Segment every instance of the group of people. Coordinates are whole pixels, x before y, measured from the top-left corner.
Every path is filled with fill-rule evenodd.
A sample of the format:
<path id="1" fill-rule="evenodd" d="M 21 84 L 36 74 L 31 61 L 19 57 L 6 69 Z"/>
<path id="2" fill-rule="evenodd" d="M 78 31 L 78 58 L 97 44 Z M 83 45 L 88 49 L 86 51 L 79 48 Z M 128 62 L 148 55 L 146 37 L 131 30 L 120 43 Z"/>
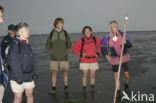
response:
<path id="1" fill-rule="evenodd" d="M 72 45 L 71 37 L 67 31 L 63 28 L 64 24 L 63 18 L 57 17 L 54 22 L 54 29 L 50 33 L 47 38 L 45 44 L 45 48 L 50 56 L 51 60 L 50 61 L 50 69 L 52 77 L 51 76 L 52 81 L 51 85 L 52 85 L 51 89 L 48 92 L 48 94 L 56 94 L 57 74 L 59 69 L 62 71 L 64 83 L 64 92 L 67 93 L 69 92 L 68 87 L 68 72 L 70 67 L 69 63 L 68 54 L 68 50 L 72 49 L 74 54 L 80 57 L 80 63 L 79 67 L 83 74 L 82 81 L 82 87 L 85 92 L 87 85 L 87 80 L 88 74 L 90 71 L 90 84 L 91 88 L 95 88 L 95 77 L 96 71 L 100 68 L 98 62 L 98 58 L 101 53 L 105 59 L 112 65 L 112 72 L 113 70 L 115 85 L 117 81 L 118 70 L 121 52 L 121 48 L 123 36 L 123 32 L 118 29 L 118 25 L 117 21 L 110 21 L 109 25 L 110 27 L 110 32 L 106 35 L 101 40 L 92 33 L 92 29 L 90 26 L 86 26 L 82 29 L 83 37 L 81 38 Z M 27 103 L 33 103 L 33 89 L 35 86 L 34 80 L 38 77 L 38 71 L 35 59 L 30 45 L 28 41 L 29 34 L 28 23 L 21 22 L 16 25 L 8 25 L 8 35 L 3 38 L 1 45 L 1 55 L 2 53 L 1 62 L 1 67 L 5 64 L 5 67 L 7 67 L 9 72 L 9 80 L 12 91 L 14 94 L 14 99 L 13 103 L 21 103 L 22 97 L 23 92 L 25 92 L 27 99 Z M 122 59 L 122 68 L 124 72 L 125 84 L 125 93 L 129 93 L 130 89 L 129 88 L 130 79 L 129 68 L 128 63 L 131 59 L 128 49 L 132 47 L 132 43 L 127 34 L 124 40 L 124 47 Z M 2 100 L 4 91 L 4 87 L 3 78 L 1 75 L 5 70 L 1 68 L 0 73 L 0 103 L 2 103 Z M 118 81 L 117 90 L 117 98 L 121 99 L 120 81 Z M 0 22 L 3 22 L 2 15 L 4 10 L 2 6 L 0 6 Z"/>

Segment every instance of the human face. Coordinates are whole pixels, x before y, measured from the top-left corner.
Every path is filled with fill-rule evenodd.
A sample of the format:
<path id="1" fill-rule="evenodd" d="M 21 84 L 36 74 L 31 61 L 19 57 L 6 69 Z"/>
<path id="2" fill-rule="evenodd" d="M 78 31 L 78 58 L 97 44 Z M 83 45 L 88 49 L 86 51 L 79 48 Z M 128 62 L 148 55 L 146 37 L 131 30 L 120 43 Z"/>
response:
<path id="1" fill-rule="evenodd" d="M 18 32 L 18 33 L 21 39 L 27 39 L 29 36 L 29 29 L 26 27 L 21 28 Z"/>
<path id="2" fill-rule="evenodd" d="M 84 32 L 84 35 L 88 38 L 90 38 L 91 34 L 91 32 L 89 28 L 86 28 Z"/>
<path id="3" fill-rule="evenodd" d="M 118 27 L 116 23 L 112 23 L 110 26 L 110 29 L 113 34 L 117 34 L 118 28 Z"/>
<path id="4" fill-rule="evenodd" d="M 0 23 L 4 22 L 3 21 L 2 16 L 3 14 L 1 10 L 0 13 Z"/>
<path id="5" fill-rule="evenodd" d="M 60 20 L 56 26 L 56 29 L 60 30 L 63 29 L 64 23 L 61 21 Z"/>
<path id="6" fill-rule="evenodd" d="M 12 37 L 16 36 L 15 35 L 15 32 L 10 30 L 8 30 L 9 35 Z"/>

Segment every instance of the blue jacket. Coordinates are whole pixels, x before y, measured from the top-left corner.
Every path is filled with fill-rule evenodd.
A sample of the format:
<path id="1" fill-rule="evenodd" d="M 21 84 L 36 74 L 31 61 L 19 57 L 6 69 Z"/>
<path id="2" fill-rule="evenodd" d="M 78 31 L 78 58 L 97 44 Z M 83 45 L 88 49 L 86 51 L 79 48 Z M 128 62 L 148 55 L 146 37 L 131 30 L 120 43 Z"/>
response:
<path id="1" fill-rule="evenodd" d="M 1 43 L 1 47 L 2 59 L 6 59 L 5 51 L 8 46 L 13 42 L 13 39 L 9 34 L 3 38 Z"/>
<path id="2" fill-rule="evenodd" d="M 0 61 L 0 85 L 2 85 L 3 81 L 3 80 L 2 77 L 3 79 L 2 74 L 2 62 Z M 0 53 L 0 59 L 1 61 L 1 52 Z M 1 47 L 0 49 L 1 50 Z"/>
<path id="3" fill-rule="evenodd" d="M 110 55 L 116 57 L 117 57 L 117 54 L 114 47 L 109 47 L 108 43 L 109 45 L 109 34 L 105 35 L 104 37 L 101 41 L 101 50 L 102 54 L 104 57 L 109 54 Z M 126 43 L 124 46 L 123 55 L 128 53 L 128 48 L 131 48 L 132 47 L 132 43 L 130 39 L 127 34 L 126 34 L 125 38 L 127 42 Z M 119 34 L 123 36 L 123 32 L 119 31 L 121 33 Z"/>
<path id="4" fill-rule="evenodd" d="M 36 62 L 32 52 L 32 50 L 29 44 L 24 43 L 20 40 L 18 38 L 14 38 L 14 42 L 10 45 L 8 54 L 7 58 L 7 62 L 9 65 L 11 69 L 9 77 L 10 77 L 10 80 L 14 80 L 15 81 L 19 84 L 22 84 L 24 82 L 29 82 L 35 79 L 33 78 L 39 75 L 38 74 Z"/>

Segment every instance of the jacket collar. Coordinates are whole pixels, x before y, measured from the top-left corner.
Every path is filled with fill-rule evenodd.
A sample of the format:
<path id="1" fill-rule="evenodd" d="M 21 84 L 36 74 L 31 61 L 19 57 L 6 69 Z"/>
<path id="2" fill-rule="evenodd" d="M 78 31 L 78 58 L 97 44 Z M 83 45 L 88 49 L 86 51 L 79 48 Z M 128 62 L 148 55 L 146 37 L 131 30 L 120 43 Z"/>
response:
<path id="1" fill-rule="evenodd" d="M 91 34 L 90 38 L 87 38 L 85 35 L 82 37 L 86 39 L 89 40 L 93 38 L 93 34 Z"/>
<path id="2" fill-rule="evenodd" d="M 22 40 L 19 38 L 21 37 L 15 37 L 22 42 L 25 41 L 27 42 L 25 43 L 28 43 L 28 39 Z"/>

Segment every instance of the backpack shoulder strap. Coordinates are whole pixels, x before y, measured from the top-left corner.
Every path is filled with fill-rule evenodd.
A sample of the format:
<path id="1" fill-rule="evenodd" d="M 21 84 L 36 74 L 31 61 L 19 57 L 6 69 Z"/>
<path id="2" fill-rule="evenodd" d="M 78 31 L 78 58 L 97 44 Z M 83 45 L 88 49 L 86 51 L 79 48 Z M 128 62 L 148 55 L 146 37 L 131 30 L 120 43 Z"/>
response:
<path id="1" fill-rule="evenodd" d="M 93 36 L 93 40 L 96 45 L 96 40 L 95 36 Z"/>
<path id="2" fill-rule="evenodd" d="M 14 39 L 14 43 L 17 45 L 19 53 L 21 54 L 22 52 L 21 44 L 20 44 L 18 39 Z"/>
<path id="3" fill-rule="evenodd" d="M 53 34 L 54 30 L 54 28 L 50 33 L 50 39 L 52 39 Z"/>
<path id="4" fill-rule="evenodd" d="M 120 29 L 119 32 L 123 38 L 123 33 Z"/>
<path id="5" fill-rule="evenodd" d="M 109 55 L 110 53 L 110 49 L 109 42 L 110 38 L 108 33 L 107 37 L 108 35 L 107 43 L 108 41 L 107 46 L 107 51 Z"/>
<path id="6" fill-rule="evenodd" d="M 68 34 L 66 30 L 63 29 L 65 35 L 66 41 L 66 46 L 68 49 L 68 40 L 67 37 L 68 39 Z"/>

